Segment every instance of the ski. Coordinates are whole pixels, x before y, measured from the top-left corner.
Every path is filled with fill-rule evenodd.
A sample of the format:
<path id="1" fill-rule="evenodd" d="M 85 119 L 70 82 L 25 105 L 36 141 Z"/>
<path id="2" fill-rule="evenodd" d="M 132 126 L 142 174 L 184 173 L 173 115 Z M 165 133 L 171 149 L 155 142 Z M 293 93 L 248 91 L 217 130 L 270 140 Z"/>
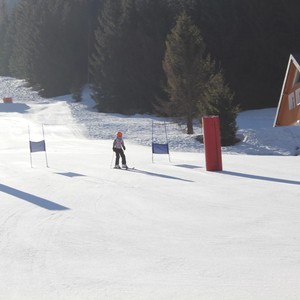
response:
<path id="1" fill-rule="evenodd" d="M 135 170 L 135 167 L 128 167 L 126 168 L 121 168 L 121 170 L 125 170 L 130 171 Z"/>
<path id="2" fill-rule="evenodd" d="M 135 167 L 131 167 L 123 168 L 119 167 L 121 168 L 113 168 L 119 170 L 124 170 L 131 171 L 135 170 Z"/>

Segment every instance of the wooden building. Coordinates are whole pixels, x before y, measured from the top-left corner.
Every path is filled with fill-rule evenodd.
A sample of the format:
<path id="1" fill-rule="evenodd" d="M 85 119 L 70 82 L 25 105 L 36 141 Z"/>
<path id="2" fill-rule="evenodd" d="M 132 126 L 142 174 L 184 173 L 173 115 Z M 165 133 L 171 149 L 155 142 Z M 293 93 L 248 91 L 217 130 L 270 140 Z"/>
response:
<path id="1" fill-rule="evenodd" d="M 278 105 L 275 119 L 274 123 L 274 127 L 279 126 L 300 125 L 300 54 L 291 54 L 289 58 L 288 64 L 285 76 L 281 93 Z"/>

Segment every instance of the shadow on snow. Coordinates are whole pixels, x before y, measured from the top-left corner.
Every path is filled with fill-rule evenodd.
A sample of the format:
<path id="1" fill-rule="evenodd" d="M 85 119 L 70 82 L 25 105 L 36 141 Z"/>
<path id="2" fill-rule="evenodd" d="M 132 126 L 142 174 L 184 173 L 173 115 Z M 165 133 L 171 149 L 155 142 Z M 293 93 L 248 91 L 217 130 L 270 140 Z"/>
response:
<path id="1" fill-rule="evenodd" d="M 147 171 L 137 169 L 133 169 L 135 170 L 131 170 L 137 173 L 153 176 L 158 177 L 169 179 L 178 180 L 188 182 L 193 182 L 195 181 L 183 179 L 178 177 L 168 175 L 157 173 L 155 173 Z"/>
<path id="2" fill-rule="evenodd" d="M 300 185 L 300 181 L 289 180 L 285 179 L 269 177 L 256 175 L 242 173 L 229 171 L 222 171 L 221 174 L 224 174 L 234 176 L 242 177 L 252 179 L 268 181 L 274 182 L 287 184 Z"/>
<path id="3" fill-rule="evenodd" d="M 22 191 L 8 186 L 6 185 L 0 184 L 0 191 L 4 193 L 9 194 L 16 197 L 41 207 L 50 210 L 68 210 L 69 208 L 63 206 L 56 203 L 39 197 Z"/>
<path id="4" fill-rule="evenodd" d="M 57 172 L 59 173 L 55 173 L 57 174 L 69 177 L 78 177 L 85 176 L 85 175 L 77 173 L 71 172 Z"/>

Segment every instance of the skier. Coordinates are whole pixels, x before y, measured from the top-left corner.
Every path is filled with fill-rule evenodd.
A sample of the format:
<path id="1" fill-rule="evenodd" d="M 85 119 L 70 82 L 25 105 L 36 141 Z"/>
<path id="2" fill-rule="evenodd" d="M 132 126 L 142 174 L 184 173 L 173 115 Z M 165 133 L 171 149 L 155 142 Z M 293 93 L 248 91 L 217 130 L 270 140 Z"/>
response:
<path id="1" fill-rule="evenodd" d="M 122 132 L 118 132 L 116 137 L 113 142 L 113 150 L 116 154 L 115 166 L 114 168 L 120 169 L 119 163 L 120 155 L 122 159 L 122 168 L 127 169 L 128 169 L 126 162 L 126 158 L 123 150 L 127 149 L 126 148 L 124 144 L 123 137 L 122 139 L 123 135 Z"/>

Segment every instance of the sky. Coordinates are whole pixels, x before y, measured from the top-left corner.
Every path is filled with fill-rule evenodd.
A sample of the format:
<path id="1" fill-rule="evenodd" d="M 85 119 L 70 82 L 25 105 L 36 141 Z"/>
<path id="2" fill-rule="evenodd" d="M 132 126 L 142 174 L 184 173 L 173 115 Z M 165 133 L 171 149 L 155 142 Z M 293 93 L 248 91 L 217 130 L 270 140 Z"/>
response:
<path id="1" fill-rule="evenodd" d="M 222 148 L 223 171 L 219 172 L 206 172 L 204 146 L 194 140 L 202 131 L 196 126 L 195 136 L 187 136 L 184 131 L 170 120 L 147 115 L 124 116 L 116 114 L 97 113 L 86 89 L 82 103 L 74 103 L 69 95 L 46 100 L 24 85 L 25 81 L 0 77 L 0 97 L 13 97 L 13 104 L 0 104 L 0 178 L 1 213 L 0 218 L 0 299 L 76 299 L 147 299 L 203 300 L 212 299 L 300 299 L 299 279 L 300 273 L 300 202 L 299 156 L 294 155 L 299 142 L 299 127 L 272 128 L 276 108 L 241 112 L 238 117 L 240 143 L 232 147 Z M 132 171 L 113 169 L 112 141 L 117 131 L 124 132 L 128 165 L 136 168 Z M 153 138 L 163 142 L 166 137 L 163 129 L 166 123 L 171 163 L 167 155 L 151 155 L 152 120 L 157 128 Z M 45 140 L 47 152 L 29 153 L 29 141 Z"/>

